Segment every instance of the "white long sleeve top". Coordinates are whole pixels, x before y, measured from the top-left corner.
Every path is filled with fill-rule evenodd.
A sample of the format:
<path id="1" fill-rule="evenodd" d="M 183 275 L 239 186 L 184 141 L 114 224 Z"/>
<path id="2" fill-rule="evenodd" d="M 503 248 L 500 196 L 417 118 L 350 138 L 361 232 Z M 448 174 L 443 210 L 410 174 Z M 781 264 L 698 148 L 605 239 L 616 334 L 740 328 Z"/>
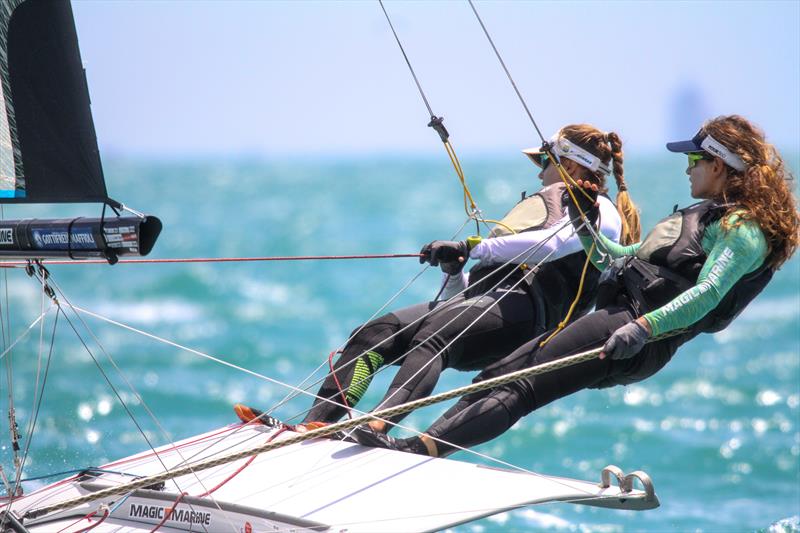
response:
<path id="1" fill-rule="evenodd" d="M 515 234 L 484 239 L 470 251 L 470 259 L 478 260 L 480 266 L 502 265 L 508 263 L 520 264 L 525 263 L 533 264 L 554 261 L 573 253 L 583 251 L 583 247 L 571 223 L 565 207 L 564 216 L 553 226 L 546 229 L 527 231 Z M 621 231 L 621 219 L 614 204 L 605 196 L 598 196 L 600 214 L 598 220 L 599 230 L 603 235 L 615 242 L 619 242 Z M 446 299 L 464 290 L 468 283 L 468 274 L 463 270 L 460 275 L 444 276 L 443 281 L 446 285 L 442 297 Z"/>

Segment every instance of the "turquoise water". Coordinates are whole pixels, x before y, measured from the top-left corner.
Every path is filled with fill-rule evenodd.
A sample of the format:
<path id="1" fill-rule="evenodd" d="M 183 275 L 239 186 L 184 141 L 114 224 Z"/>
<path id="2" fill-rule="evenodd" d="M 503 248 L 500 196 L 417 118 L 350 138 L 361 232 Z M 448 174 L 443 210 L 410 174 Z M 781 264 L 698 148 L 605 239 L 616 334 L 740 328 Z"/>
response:
<path id="1" fill-rule="evenodd" d="M 641 514 L 550 503 L 459 527 L 458 531 L 737 531 L 772 530 L 800 531 L 800 264 L 796 257 L 779 272 L 769 287 L 726 332 L 692 341 L 659 375 L 632 387 L 582 392 L 530 415 L 504 436 L 479 448 L 483 453 L 541 473 L 594 480 L 608 463 L 628 471 L 643 469 L 653 477 L 662 507 Z M 342 160 L 144 162 L 124 160 L 105 161 L 111 196 L 162 218 L 165 228 L 151 257 L 185 257 L 393 253 L 414 253 L 427 240 L 450 237 L 465 219 L 458 180 L 444 156 L 425 159 L 397 158 Z M 415 258 L 378 260 L 164 265 L 52 266 L 53 278 L 73 304 L 288 383 L 299 383 L 318 367 L 357 325 L 375 312 L 421 269 Z M 173 438 L 181 438 L 235 421 L 231 404 L 242 401 L 268 408 L 289 392 L 244 373 L 87 317 L 88 324 Z M 28 476 L 98 464 L 141 450 L 146 444 L 81 345 L 61 319 L 45 395 L 26 470 Z M 626 161 L 630 190 L 642 210 L 645 230 L 676 204 L 691 202 L 681 160 L 668 156 Z M 463 161 L 474 196 L 488 218 L 500 217 L 524 189 L 538 188 L 533 168 L 514 157 Z M 21 429 L 30 422 L 39 340 L 37 328 L 13 352 L 14 399 Z M 17 270 L 0 273 L 0 291 L 7 291 L 13 338 L 35 319 L 42 305 L 36 283 Z M 436 292 L 439 275 L 431 269 L 397 299 L 392 308 L 430 299 Z M 64 206 L 48 209 L 4 206 L 5 218 L 95 213 L 88 207 Z M 154 444 L 167 439 L 127 391 L 124 396 Z M 434 406 L 411 415 L 407 424 L 423 430 L 445 407 Z M 437 391 L 467 383 L 473 375 L 448 370 Z M 286 420 L 302 412 L 311 401 L 300 397 L 276 411 Z M 91 348 L 120 390 L 128 389 L 89 337 Z M 378 376 L 363 405 L 379 400 L 388 379 Z M 3 468 L 12 470 L 6 429 L 1 433 Z M 53 324 L 51 314 L 44 332 L 45 345 Z M 7 382 L 2 384 L 3 408 L 7 402 Z M 462 452 L 461 460 L 482 461 Z"/>

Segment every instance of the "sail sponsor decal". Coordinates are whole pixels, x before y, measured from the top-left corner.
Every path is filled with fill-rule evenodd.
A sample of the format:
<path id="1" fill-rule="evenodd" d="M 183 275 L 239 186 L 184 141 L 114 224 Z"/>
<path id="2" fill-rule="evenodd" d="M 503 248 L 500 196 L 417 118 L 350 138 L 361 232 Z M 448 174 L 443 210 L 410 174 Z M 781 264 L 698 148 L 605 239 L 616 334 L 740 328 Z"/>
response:
<path id="1" fill-rule="evenodd" d="M 8 227 L 0 227 L 0 246 L 10 246 L 14 244 L 13 235 L 13 229 Z"/>
<path id="2" fill-rule="evenodd" d="M 66 247 L 74 249 L 95 249 L 99 246 L 90 230 L 73 230 L 69 234 L 65 231 L 49 229 L 35 229 L 31 231 L 33 239 L 36 245 L 36 249 L 43 250 L 51 249 L 62 250 Z"/>
<path id="3" fill-rule="evenodd" d="M 163 520 L 166 515 L 166 523 L 175 522 L 211 527 L 211 513 L 203 511 L 194 511 L 188 508 L 178 508 L 132 503 L 129 508 L 129 517 L 134 518 L 144 518 L 156 520 Z"/>

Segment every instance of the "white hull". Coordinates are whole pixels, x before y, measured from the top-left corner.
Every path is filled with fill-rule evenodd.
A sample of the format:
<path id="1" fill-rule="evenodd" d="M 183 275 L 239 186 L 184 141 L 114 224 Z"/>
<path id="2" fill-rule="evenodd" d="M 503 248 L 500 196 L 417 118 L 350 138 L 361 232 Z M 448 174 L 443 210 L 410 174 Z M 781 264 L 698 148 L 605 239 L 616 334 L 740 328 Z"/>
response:
<path id="1" fill-rule="evenodd" d="M 162 521 L 165 509 L 176 508 L 158 531 L 232 532 L 291 531 L 401 532 L 437 530 L 526 505 L 552 501 L 567 501 L 620 509 L 642 510 L 659 506 L 655 495 L 636 490 L 624 492 L 617 486 L 602 487 L 596 483 L 484 467 L 468 463 L 364 447 L 336 440 L 318 439 L 259 454 L 248 466 L 246 459 L 169 480 L 161 487 L 143 489 L 22 522 L 31 532 L 80 531 L 95 524 L 92 532 L 149 532 Z M 265 443 L 276 431 L 263 426 L 234 425 L 158 449 L 159 460 L 149 451 L 101 467 L 126 474 L 107 473 L 68 478 L 17 499 L 11 507 L 17 516 L 24 516 L 26 512 L 132 480 L 131 476 L 149 476 L 183 464 L 229 454 Z M 232 477 L 209 496 L 202 495 Z M 174 503 L 182 492 L 188 493 L 176 507 Z M 109 516 L 97 524 L 108 508 Z M 95 510 L 94 517 L 84 518 Z"/>

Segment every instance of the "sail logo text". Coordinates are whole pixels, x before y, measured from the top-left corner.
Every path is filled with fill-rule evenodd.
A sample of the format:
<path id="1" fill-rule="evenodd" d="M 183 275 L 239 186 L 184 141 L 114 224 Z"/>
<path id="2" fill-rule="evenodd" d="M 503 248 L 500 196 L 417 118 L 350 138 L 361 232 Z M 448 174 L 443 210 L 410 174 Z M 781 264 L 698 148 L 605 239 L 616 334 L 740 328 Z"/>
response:
<path id="1" fill-rule="evenodd" d="M 72 233 L 70 238 L 66 232 L 56 232 L 54 233 L 44 233 L 40 235 L 41 240 L 44 245 L 61 244 L 67 244 L 74 243 L 91 245 L 95 244 L 93 236 L 89 233 Z"/>
<path id="2" fill-rule="evenodd" d="M 138 518 L 163 519 L 166 511 L 168 515 L 167 521 L 180 522 L 210 526 L 211 518 L 211 513 L 207 512 L 198 512 L 187 509 L 166 508 L 158 506 L 131 504 L 129 514 L 130 517 Z"/>
<path id="3" fill-rule="evenodd" d="M 0 245 L 14 245 L 13 238 L 13 233 L 12 228 L 0 228 Z"/>

